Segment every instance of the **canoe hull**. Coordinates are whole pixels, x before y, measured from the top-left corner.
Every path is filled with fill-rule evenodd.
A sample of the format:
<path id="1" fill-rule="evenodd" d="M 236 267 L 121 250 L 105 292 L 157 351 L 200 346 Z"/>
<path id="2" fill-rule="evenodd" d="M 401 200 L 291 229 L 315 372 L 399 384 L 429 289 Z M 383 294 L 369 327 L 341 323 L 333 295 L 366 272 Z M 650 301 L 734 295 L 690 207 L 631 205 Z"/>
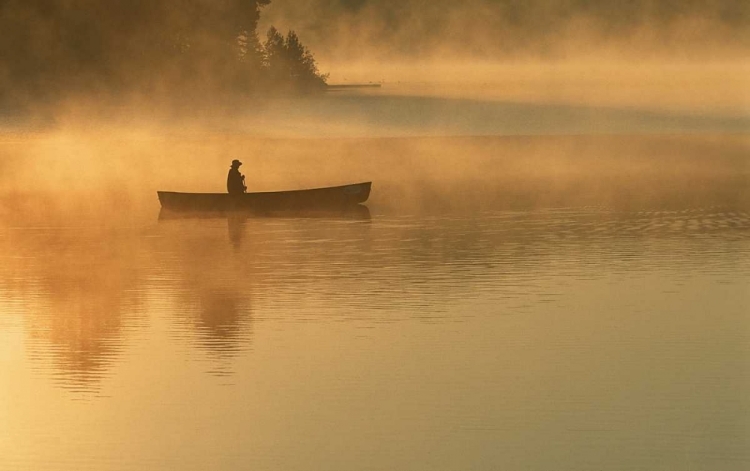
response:
<path id="1" fill-rule="evenodd" d="M 172 211 L 255 211 L 259 212 L 324 208 L 338 208 L 356 205 L 365 202 L 369 197 L 372 182 L 364 182 L 355 184 L 332 187 L 289 191 L 248 193 L 237 195 L 231 195 L 224 193 L 188 193 L 157 191 L 162 208 Z"/>

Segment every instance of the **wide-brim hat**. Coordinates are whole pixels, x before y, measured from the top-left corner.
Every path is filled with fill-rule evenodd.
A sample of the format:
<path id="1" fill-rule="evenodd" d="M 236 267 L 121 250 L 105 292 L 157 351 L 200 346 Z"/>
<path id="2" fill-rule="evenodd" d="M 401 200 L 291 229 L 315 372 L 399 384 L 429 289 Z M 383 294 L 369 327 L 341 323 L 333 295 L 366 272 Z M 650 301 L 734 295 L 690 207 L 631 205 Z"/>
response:
<path id="1" fill-rule="evenodd" d="M 239 166 L 243 165 L 242 164 L 242 162 L 236 159 L 232 161 L 232 167 Z"/>

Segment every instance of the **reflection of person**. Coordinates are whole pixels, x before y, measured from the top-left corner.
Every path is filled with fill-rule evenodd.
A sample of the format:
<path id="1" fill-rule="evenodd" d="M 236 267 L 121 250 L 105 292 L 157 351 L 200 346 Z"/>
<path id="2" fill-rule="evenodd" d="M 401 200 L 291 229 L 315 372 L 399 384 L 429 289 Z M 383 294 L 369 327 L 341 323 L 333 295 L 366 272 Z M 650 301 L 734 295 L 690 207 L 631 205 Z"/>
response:
<path id="1" fill-rule="evenodd" d="M 246 217 L 243 212 L 230 212 L 227 217 L 229 241 L 235 249 L 239 249 L 241 246 Z"/>
<path id="2" fill-rule="evenodd" d="M 243 163 L 236 159 L 232 161 L 231 167 L 228 174 L 227 181 L 227 190 L 229 194 L 240 194 L 245 193 L 246 189 L 245 182 L 244 184 L 245 177 L 239 171 L 239 167 Z"/>

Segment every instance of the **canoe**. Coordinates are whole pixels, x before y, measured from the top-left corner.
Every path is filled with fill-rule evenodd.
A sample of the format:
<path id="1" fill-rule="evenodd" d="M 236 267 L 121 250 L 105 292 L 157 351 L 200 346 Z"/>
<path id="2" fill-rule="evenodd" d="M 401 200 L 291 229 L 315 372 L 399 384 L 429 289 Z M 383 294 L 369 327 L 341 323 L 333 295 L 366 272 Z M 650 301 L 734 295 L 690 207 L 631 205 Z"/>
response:
<path id="1" fill-rule="evenodd" d="M 174 211 L 230 211 L 234 210 L 247 211 L 267 211 L 290 210 L 325 208 L 337 208 L 355 205 L 365 202 L 369 196 L 371 188 L 371 182 L 365 182 L 354 184 L 321 188 L 297 190 L 268 192 L 257 192 L 232 195 L 225 193 L 189 193 L 158 191 L 158 197 L 163 209 Z"/>

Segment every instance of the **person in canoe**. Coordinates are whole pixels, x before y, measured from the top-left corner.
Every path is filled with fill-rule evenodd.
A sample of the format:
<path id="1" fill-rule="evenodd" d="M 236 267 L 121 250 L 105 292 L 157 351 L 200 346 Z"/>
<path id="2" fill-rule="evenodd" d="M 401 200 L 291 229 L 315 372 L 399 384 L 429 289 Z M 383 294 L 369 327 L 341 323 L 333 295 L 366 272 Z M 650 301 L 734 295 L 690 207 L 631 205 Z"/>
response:
<path id="1" fill-rule="evenodd" d="M 227 179 L 227 190 L 229 194 L 242 194 L 246 192 L 245 180 L 245 176 L 239 172 L 239 168 L 243 163 L 236 159 L 232 161 L 230 170 L 229 171 Z"/>

